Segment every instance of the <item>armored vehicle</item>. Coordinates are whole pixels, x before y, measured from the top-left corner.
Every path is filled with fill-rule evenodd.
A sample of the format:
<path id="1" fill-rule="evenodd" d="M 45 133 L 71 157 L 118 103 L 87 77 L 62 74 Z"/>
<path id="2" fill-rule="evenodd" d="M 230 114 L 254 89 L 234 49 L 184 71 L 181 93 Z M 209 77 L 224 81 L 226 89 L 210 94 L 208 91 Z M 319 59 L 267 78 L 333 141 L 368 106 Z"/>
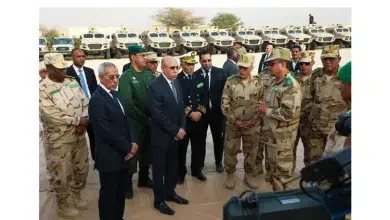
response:
<path id="1" fill-rule="evenodd" d="M 201 30 L 200 35 L 202 37 L 207 40 L 208 46 L 208 50 L 210 54 L 217 54 L 218 51 L 222 52 L 226 52 L 229 48 L 233 46 L 233 42 L 235 42 L 234 38 L 229 36 L 227 30 L 225 29 L 220 29 L 216 26 L 212 26 L 209 28 Z"/>
<path id="2" fill-rule="evenodd" d="M 195 51 L 199 52 L 206 49 L 208 44 L 204 38 L 200 37 L 199 31 L 195 30 L 191 30 L 189 27 L 185 27 L 181 30 L 175 30 L 170 34 L 171 38 L 175 41 L 176 45 L 175 49 L 174 47 L 175 52 L 179 53 L 181 55 L 186 53 L 189 51 Z"/>

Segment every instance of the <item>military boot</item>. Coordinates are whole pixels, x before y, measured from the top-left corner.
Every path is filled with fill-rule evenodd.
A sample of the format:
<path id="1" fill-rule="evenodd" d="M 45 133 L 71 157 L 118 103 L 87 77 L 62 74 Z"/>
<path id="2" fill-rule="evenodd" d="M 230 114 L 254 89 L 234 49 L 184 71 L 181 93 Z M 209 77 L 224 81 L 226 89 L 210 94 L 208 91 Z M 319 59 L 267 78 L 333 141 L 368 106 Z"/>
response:
<path id="1" fill-rule="evenodd" d="M 235 187 L 235 178 L 234 173 L 229 173 L 228 172 L 227 177 L 225 180 L 225 187 L 228 189 L 234 189 Z"/>
<path id="2" fill-rule="evenodd" d="M 258 186 L 255 179 L 254 175 L 251 173 L 246 174 L 248 173 L 246 173 L 244 178 L 244 182 L 252 189 L 257 189 L 258 187 Z"/>
<path id="3" fill-rule="evenodd" d="M 82 199 L 81 200 L 81 195 L 79 194 L 72 194 L 72 204 L 76 209 L 85 210 L 88 208 L 88 202 Z"/>
<path id="4" fill-rule="evenodd" d="M 62 199 L 59 201 L 57 201 L 58 206 L 57 211 L 58 216 L 66 218 L 74 218 L 80 215 L 79 211 L 69 206 L 69 205 L 66 200 L 67 199 Z"/>

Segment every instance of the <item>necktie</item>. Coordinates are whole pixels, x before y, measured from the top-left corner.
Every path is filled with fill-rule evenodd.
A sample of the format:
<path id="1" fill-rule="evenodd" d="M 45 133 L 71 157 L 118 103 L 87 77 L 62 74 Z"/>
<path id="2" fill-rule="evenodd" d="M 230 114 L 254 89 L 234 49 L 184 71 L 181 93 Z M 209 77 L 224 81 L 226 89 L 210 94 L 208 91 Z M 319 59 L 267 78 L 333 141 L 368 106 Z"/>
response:
<path id="1" fill-rule="evenodd" d="M 176 100 L 178 102 L 177 94 L 176 89 L 174 83 L 174 81 L 171 81 L 172 90 Z"/>
<path id="2" fill-rule="evenodd" d="M 110 90 L 110 92 L 112 95 L 114 100 L 116 100 L 117 106 L 118 104 L 124 114 L 124 110 L 122 106 L 119 101 L 116 91 L 112 90 Z"/>
<path id="3" fill-rule="evenodd" d="M 209 81 L 209 70 L 205 70 L 205 80 L 208 91 L 210 90 Z"/>
<path id="4" fill-rule="evenodd" d="M 84 73 L 81 69 L 79 69 L 80 77 L 79 77 L 80 79 L 81 87 L 87 97 L 90 98 L 89 95 L 87 86 Z"/>

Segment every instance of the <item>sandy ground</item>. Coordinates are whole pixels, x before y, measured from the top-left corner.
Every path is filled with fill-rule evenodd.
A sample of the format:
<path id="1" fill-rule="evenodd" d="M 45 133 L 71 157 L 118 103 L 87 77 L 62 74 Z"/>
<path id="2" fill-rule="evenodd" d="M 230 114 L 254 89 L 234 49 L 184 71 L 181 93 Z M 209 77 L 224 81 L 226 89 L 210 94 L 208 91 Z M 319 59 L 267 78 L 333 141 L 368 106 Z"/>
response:
<path id="1" fill-rule="evenodd" d="M 206 182 L 201 182 L 187 173 L 185 184 L 177 186 L 177 190 L 178 194 L 190 200 L 189 206 L 182 206 L 170 202 L 167 204 L 177 212 L 174 216 L 167 216 L 161 214 L 153 208 L 153 192 L 149 189 L 140 189 L 136 187 L 136 183 L 137 175 L 134 179 L 134 199 L 126 201 L 126 205 L 124 219 L 186 219 L 190 220 L 207 219 L 222 219 L 222 209 L 224 204 L 230 196 L 238 196 L 240 193 L 248 188 L 243 182 L 244 175 L 243 164 L 243 155 L 239 153 L 239 160 L 236 173 L 236 188 L 233 190 L 227 190 L 224 186 L 224 180 L 226 176 L 226 172 L 220 174 L 215 171 L 213 148 L 211 134 L 209 128 L 207 139 L 207 143 L 206 158 L 204 172 L 208 179 Z M 45 159 L 42 146 L 40 146 L 40 190 L 39 202 L 40 206 L 40 220 L 48 220 L 63 219 L 56 216 L 56 207 L 54 194 L 47 191 L 48 187 L 48 183 L 46 179 Z M 84 198 L 89 201 L 89 206 L 88 210 L 82 211 L 78 220 L 94 220 L 98 219 L 98 209 L 97 205 L 99 190 L 99 182 L 96 170 L 93 170 L 92 158 L 90 161 L 90 168 L 86 188 L 83 192 Z M 256 176 L 260 187 L 255 191 L 262 192 L 272 191 L 272 189 L 269 183 L 265 182 L 263 174 Z M 299 171 L 303 166 L 303 147 L 300 141 L 297 154 L 297 168 L 294 175 L 299 175 Z M 341 65 L 351 60 L 351 49 L 341 49 Z M 221 67 L 226 59 L 226 55 L 215 55 L 212 57 L 214 66 Z M 96 73 L 99 64 L 106 60 L 87 60 L 85 65 L 94 69 Z M 115 63 L 121 72 L 123 65 L 127 63 L 129 59 L 112 59 L 109 61 Z M 318 67 L 322 66 L 320 58 L 321 50 L 316 50 L 316 62 L 314 67 Z M 257 69 L 261 57 L 261 53 L 256 53 L 256 64 L 253 74 Z M 187 166 L 189 166 L 190 156 L 190 147 L 187 153 Z M 201 64 L 197 64 L 195 69 L 199 68 Z M 298 188 L 298 182 L 294 183 Z"/>

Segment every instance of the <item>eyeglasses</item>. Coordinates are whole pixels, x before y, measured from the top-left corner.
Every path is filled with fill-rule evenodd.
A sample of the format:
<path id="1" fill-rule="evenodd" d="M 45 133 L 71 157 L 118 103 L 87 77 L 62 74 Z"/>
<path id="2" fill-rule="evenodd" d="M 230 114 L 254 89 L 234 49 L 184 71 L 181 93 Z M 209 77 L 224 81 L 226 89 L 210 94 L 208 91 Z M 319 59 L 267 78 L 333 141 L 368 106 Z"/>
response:
<path id="1" fill-rule="evenodd" d="M 118 75 L 112 75 L 108 77 L 110 80 L 119 79 L 120 75 L 119 77 L 119 73 Z"/>
<path id="2" fill-rule="evenodd" d="M 164 64 L 164 67 L 166 67 L 171 70 L 173 71 L 174 70 L 179 70 L 182 68 L 179 66 L 165 66 Z"/>
<path id="3" fill-rule="evenodd" d="M 300 65 L 305 66 L 309 66 L 310 64 L 311 63 L 301 62 L 300 61 Z"/>

